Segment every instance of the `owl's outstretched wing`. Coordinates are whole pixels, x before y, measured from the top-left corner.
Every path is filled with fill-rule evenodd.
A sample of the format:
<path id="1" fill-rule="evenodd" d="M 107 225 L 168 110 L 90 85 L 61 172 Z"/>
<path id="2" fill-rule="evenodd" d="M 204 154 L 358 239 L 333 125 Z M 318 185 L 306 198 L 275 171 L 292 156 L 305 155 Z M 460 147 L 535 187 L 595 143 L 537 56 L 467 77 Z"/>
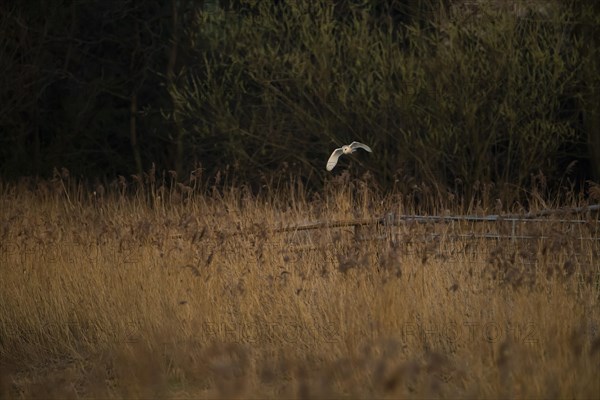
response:
<path id="1" fill-rule="evenodd" d="M 356 150 L 354 149 L 360 148 L 365 150 L 369 152 L 372 152 L 371 148 L 367 145 L 359 142 L 354 141 L 349 145 L 351 149 Z"/>
<path id="2" fill-rule="evenodd" d="M 327 162 L 327 166 L 326 167 L 327 171 L 331 171 L 336 165 L 338 161 L 339 157 L 343 154 L 342 148 L 336 148 L 332 153 Z"/>

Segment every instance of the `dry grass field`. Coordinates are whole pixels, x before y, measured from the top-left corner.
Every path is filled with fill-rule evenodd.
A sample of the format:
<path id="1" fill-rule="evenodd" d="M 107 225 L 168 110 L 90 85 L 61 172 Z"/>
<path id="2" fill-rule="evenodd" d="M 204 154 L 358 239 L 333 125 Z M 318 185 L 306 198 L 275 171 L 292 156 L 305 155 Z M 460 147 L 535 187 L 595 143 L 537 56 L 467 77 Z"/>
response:
<path id="1" fill-rule="evenodd" d="M 423 189 L 418 205 L 410 195 L 376 193 L 364 181 L 333 179 L 322 193 L 308 195 L 298 183 L 277 192 L 254 195 L 241 188 L 213 192 L 179 184 L 162 186 L 157 181 L 124 182 L 91 191 L 63 176 L 48 182 L 0 184 L 0 396 L 7 398 L 540 398 L 598 398 L 600 391 L 600 231 L 597 214 L 555 215 L 524 222 L 469 222 L 376 224 L 357 228 L 342 224 L 310 230 L 283 228 L 310 223 L 375 219 L 390 213 L 409 215 L 425 210 L 436 215 L 464 212 L 465 206 L 442 201 Z M 466 206 L 471 214 L 519 212 L 486 201 Z M 533 194 L 526 212 L 558 205 Z M 571 206 L 585 205 L 574 198 Z"/>

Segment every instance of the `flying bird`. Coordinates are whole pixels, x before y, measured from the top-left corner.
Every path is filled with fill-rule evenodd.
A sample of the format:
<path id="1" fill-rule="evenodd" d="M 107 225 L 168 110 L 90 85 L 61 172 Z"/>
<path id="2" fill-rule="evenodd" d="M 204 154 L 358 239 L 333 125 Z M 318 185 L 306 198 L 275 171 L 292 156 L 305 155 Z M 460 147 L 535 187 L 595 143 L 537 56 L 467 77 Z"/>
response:
<path id="1" fill-rule="evenodd" d="M 363 149 L 369 152 L 373 152 L 370 147 L 362 143 L 354 141 L 349 145 L 345 145 L 339 148 L 335 149 L 329 158 L 327 162 L 327 166 L 326 167 L 327 171 L 331 171 L 336 165 L 340 156 L 344 154 L 350 154 L 354 152 L 359 148 Z"/>

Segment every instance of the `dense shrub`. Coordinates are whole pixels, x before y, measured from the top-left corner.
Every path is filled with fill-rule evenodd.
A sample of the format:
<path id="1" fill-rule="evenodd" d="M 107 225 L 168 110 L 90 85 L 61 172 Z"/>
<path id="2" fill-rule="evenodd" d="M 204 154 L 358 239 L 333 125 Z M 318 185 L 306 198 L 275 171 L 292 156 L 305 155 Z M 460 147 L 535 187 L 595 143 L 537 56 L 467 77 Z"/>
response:
<path id="1" fill-rule="evenodd" d="M 361 158 L 361 170 L 369 169 L 381 182 L 389 184 L 395 179 L 426 181 L 451 188 L 457 181 L 470 188 L 478 182 L 495 182 L 499 187 L 528 185 L 532 175 L 541 172 L 556 182 L 565 180 L 564 162 L 586 159 L 587 155 L 565 153 L 585 140 L 579 120 L 581 110 L 566 109 L 581 97 L 583 69 L 586 64 L 572 31 L 573 13 L 554 4 L 537 3 L 516 10 L 489 5 L 458 2 L 434 14 L 423 27 L 422 21 L 408 21 L 405 25 L 393 26 L 374 17 L 373 6 L 346 4 L 345 18 L 340 19 L 333 4 L 327 2 L 259 3 L 247 14 L 221 12 L 200 15 L 195 33 L 194 61 L 171 89 L 177 105 L 175 112 L 185 127 L 187 140 L 198 160 L 215 160 L 217 166 L 231 161 L 251 178 L 257 171 L 274 170 L 286 163 L 295 163 L 306 177 L 322 178 L 323 162 L 335 146 L 359 138 L 377 149 L 373 158 Z"/>
<path id="2" fill-rule="evenodd" d="M 294 175 L 301 176 L 310 187 L 318 189 L 327 175 L 323 167 L 332 148 L 355 139 L 371 144 L 375 153 L 343 161 L 334 174 L 348 167 L 355 176 L 368 170 L 381 187 L 411 187 L 415 183 L 428 182 L 441 193 L 449 190 L 470 196 L 479 183 L 493 183 L 498 195 L 508 200 L 519 198 L 513 187 L 529 187 L 532 177 L 543 173 L 553 191 L 570 179 L 600 178 L 598 31 L 600 20 L 596 1 L 566 3 L 552 0 L 533 2 L 399 0 L 395 1 L 335 1 L 260 2 L 242 1 L 194 3 L 156 0 L 143 9 L 129 1 L 112 4 L 91 0 L 43 13 L 43 6 L 5 5 L 0 22 L 3 30 L 14 34 L 1 36 L 3 80 L 0 86 L 1 171 L 3 175 L 42 174 L 59 165 L 88 176 L 140 173 L 155 162 L 159 170 L 174 169 L 180 174 L 200 166 L 210 175 L 229 169 L 237 182 L 257 185 Z"/>

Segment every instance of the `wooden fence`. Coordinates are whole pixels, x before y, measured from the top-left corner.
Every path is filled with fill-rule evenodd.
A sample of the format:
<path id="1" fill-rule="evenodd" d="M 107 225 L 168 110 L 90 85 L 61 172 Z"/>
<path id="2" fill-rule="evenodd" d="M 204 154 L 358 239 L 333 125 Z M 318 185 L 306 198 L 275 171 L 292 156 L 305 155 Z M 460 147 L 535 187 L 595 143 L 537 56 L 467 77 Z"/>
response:
<path id="1" fill-rule="evenodd" d="M 285 252 L 297 253 L 332 250 L 337 254 L 350 250 L 359 242 L 371 242 L 373 246 L 382 250 L 389 247 L 400 248 L 404 254 L 429 251 L 452 263 L 452 257 L 468 248 L 472 254 L 486 252 L 495 246 L 478 246 L 478 241 L 496 241 L 498 245 L 515 253 L 534 254 L 544 247 L 565 252 L 580 265 L 589 268 L 600 269 L 600 204 L 582 207 L 544 210 L 522 214 L 490 215 L 447 215 L 443 216 L 399 215 L 390 212 L 381 217 L 312 222 L 280 227 L 271 232 L 284 234 L 287 245 Z M 564 260 L 557 260 L 552 261 L 562 265 Z M 339 241 L 340 235 L 350 239 Z M 482 259 L 486 259 L 487 254 Z"/>

